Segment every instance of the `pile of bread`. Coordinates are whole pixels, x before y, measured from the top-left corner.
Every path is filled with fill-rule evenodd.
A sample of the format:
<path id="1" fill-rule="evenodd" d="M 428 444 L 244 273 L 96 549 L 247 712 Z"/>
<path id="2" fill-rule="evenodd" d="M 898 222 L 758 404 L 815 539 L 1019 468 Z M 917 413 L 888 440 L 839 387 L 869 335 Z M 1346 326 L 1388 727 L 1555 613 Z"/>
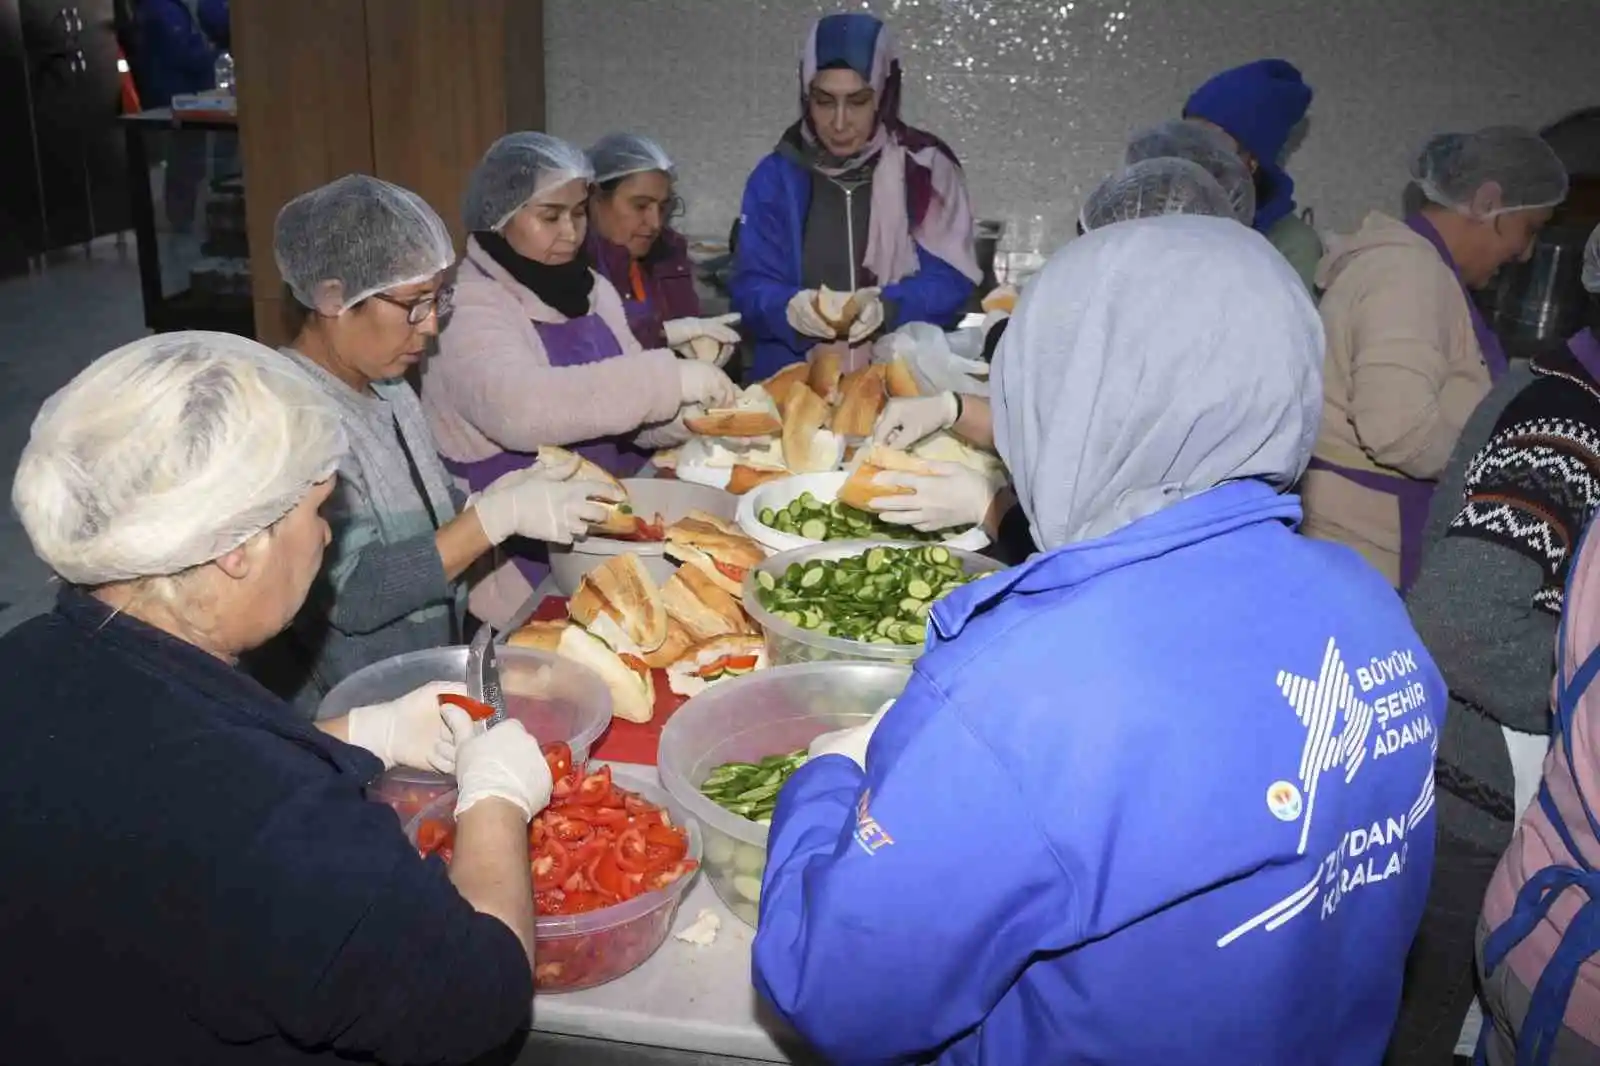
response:
<path id="1" fill-rule="evenodd" d="M 661 469 L 678 469 L 693 463 L 730 471 L 725 488 L 738 496 L 769 480 L 797 474 L 836 470 L 870 434 L 888 398 L 919 395 L 915 378 L 902 360 L 870 365 L 845 374 L 843 350 L 823 345 L 814 351 L 810 362 L 792 364 L 767 380 L 743 390 L 734 406 L 697 413 L 685 419 L 685 426 L 699 437 L 683 448 L 656 453 L 654 464 Z"/>
<path id="2" fill-rule="evenodd" d="M 740 599 L 745 572 L 766 557 L 761 547 L 731 524 L 697 510 L 665 529 L 665 554 L 681 564 L 665 585 L 658 585 L 635 553 L 616 555 L 585 575 L 568 604 L 568 620 L 532 623 L 509 635 L 508 644 L 545 650 L 591 668 L 604 680 L 612 696 L 614 716 L 631 722 L 648 722 L 653 715 L 657 696 L 655 670 L 664 670 L 670 690 L 691 697 L 715 681 L 766 666 L 764 643 L 759 627 L 744 613 Z"/>

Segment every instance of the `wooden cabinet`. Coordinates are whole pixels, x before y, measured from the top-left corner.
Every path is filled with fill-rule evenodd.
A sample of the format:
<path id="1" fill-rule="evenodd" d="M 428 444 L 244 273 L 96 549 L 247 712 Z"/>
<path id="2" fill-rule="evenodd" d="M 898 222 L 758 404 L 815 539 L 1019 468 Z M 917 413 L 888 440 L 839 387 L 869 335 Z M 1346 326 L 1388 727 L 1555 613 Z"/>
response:
<path id="1" fill-rule="evenodd" d="M 468 175 L 490 143 L 508 130 L 540 128 L 544 119 L 542 0 L 232 0 L 232 44 L 237 73 L 242 164 L 245 174 L 257 335 L 264 343 L 283 343 L 283 288 L 272 258 L 272 227 L 280 207 L 293 196 L 351 172 L 369 173 L 417 191 L 435 207 L 461 246 L 460 206 Z"/>

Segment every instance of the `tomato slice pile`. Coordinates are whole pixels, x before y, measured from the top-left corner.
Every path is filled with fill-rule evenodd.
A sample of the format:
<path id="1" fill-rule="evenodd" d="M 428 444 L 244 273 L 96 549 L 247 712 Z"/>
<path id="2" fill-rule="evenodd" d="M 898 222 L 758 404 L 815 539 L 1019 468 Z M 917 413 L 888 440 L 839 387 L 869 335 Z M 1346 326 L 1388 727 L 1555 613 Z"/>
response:
<path id="1" fill-rule="evenodd" d="M 662 888 L 691 873 L 698 864 L 688 856 L 688 836 L 663 809 L 614 783 L 609 766 L 590 772 L 573 765 L 571 750 L 562 742 L 543 748 L 554 782 L 551 804 L 533 819 L 529 829 L 530 859 L 537 913 L 541 916 L 580 914 L 610 906 Z M 423 855 L 438 854 L 449 863 L 453 843 L 453 827 L 443 821 L 428 820 L 418 827 L 418 851 Z"/>

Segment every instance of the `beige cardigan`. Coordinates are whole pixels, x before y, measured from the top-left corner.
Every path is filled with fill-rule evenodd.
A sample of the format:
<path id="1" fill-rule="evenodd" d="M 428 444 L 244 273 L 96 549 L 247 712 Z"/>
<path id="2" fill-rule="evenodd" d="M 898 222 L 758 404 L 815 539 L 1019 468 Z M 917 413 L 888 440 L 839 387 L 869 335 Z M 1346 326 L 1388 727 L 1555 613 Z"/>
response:
<path id="1" fill-rule="evenodd" d="M 1491 378 L 1478 344 L 1461 284 L 1430 242 L 1400 221 L 1372 212 L 1357 233 L 1334 247 L 1318 267 L 1318 285 L 1326 291 L 1319 306 L 1327 337 L 1322 424 L 1314 455 L 1336 465 L 1433 481 L 1442 473 L 1467 419 L 1490 388 Z M 1396 497 L 1367 489 L 1333 473 L 1312 470 L 1302 482 L 1306 534 L 1356 548 L 1396 586 L 1399 580 L 1400 524 Z"/>

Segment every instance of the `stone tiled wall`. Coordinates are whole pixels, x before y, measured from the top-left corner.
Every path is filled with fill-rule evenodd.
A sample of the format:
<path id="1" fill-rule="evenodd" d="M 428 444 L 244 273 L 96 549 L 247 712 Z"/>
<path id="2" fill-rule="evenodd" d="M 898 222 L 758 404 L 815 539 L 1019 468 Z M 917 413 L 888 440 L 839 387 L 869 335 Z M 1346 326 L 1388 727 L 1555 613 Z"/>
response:
<path id="1" fill-rule="evenodd" d="M 1217 69 L 1269 55 L 1298 63 L 1317 92 L 1304 140 L 1288 161 L 1301 204 L 1315 207 L 1319 228 L 1351 228 L 1369 207 L 1396 208 L 1411 152 L 1433 130 L 1507 122 L 1542 125 L 1580 106 L 1600 103 L 1600 0 L 1026 0 L 879 0 L 851 5 L 799 0 L 546 0 L 548 111 L 552 131 L 585 144 L 610 129 L 632 129 L 658 137 L 678 162 L 691 234 L 724 234 L 736 214 L 745 175 L 797 113 L 797 54 L 803 30 L 816 15 L 853 6 L 877 12 L 894 28 L 906 71 L 906 117 L 950 142 L 964 162 L 979 215 L 1008 221 L 1008 247 L 1047 250 L 1070 235 L 1082 196 L 1112 167 L 1129 130 L 1177 112 L 1189 89 Z"/>

